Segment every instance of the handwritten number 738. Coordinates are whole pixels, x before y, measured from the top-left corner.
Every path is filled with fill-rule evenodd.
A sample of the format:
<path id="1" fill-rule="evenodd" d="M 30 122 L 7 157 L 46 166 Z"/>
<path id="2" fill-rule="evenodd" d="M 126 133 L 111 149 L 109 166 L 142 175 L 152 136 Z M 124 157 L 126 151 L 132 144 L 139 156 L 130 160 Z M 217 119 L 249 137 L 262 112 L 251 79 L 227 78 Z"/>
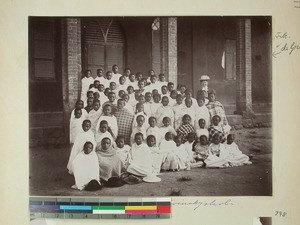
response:
<path id="1" fill-rule="evenodd" d="M 287 212 L 279 211 L 275 211 L 275 216 L 284 217 L 287 215 Z"/>

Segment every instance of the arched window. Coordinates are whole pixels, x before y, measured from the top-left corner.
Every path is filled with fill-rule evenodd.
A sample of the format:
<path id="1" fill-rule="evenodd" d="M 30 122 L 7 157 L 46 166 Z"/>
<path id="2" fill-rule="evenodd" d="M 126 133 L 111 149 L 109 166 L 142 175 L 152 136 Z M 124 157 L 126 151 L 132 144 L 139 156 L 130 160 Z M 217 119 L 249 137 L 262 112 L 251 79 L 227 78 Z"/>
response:
<path id="1" fill-rule="evenodd" d="M 119 68 L 119 71 L 123 71 L 124 63 L 124 58 L 125 38 L 122 30 L 120 26 L 116 20 L 112 18 L 99 18 L 95 19 L 88 19 L 84 20 L 83 25 L 83 34 L 84 58 L 83 69 L 91 69 L 94 76 L 98 68 L 102 68 L 106 71 L 111 69 L 114 64 L 117 64 Z"/>
<path id="2" fill-rule="evenodd" d="M 156 74 L 158 74 L 161 72 L 160 69 L 160 20 L 157 16 L 157 18 L 155 18 L 151 26 L 152 30 L 152 67 Z"/>

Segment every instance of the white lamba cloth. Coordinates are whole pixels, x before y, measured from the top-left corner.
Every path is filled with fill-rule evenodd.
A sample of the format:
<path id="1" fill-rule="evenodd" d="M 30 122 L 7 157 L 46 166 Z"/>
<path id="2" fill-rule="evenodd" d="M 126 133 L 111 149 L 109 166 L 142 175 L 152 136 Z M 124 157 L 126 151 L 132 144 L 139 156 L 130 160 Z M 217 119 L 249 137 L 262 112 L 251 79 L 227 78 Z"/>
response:
<path id="1" fill-rule="evenodd" d="M 131 158 L 129 162 L 129 165 L 127 169 L 128 172 L 138 176 L 147 176 L 147 175 L 152 173 L 152 165 L 153 165 L 152 161 L 151 152 L 148 146 L 144 143 L 137 145 L 135 142 L 132 146 L 131 153 Z"/>
<path id="2" fill-rule="evenodd" d="M 86 184 L 87 185 L 91 180 L 95 180 L 99 181 L 99 165 L 98 158 L 95 152 L 95 151 L 90 152 L 92 153 L 86 154 L 84 152 L 80 152 L 73 161 L 72 163 L 72 167 L 75 180 L 76 187 L 80 190 L 83 190 Z"/>
<path id="3" fill-rule="evenodd" d="M 94 134 L 91 130 L 86 131 L 88 132 L 81 131 L 83 132 L 78 133 L 75 139 L 75 141 L 73 147 L 72 147 L 69 159 L 67 166 L 67 170 L 68 169 L 70 174 L 73 174 L 72 165 L 72 163 L 76 156 L 82 151 L 83 151 L 84 144 L 87 142 L 91 142 L 93 145 L 93 149 L 95 149 L 96 145 Z"/>

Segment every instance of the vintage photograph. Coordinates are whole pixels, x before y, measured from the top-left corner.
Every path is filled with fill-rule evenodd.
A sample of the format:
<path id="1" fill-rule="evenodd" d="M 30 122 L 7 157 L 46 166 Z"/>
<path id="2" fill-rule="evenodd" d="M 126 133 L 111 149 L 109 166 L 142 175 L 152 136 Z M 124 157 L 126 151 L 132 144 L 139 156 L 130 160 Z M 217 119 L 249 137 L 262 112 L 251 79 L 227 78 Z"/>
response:
<path id="1" fill-rule="evenodd" d="M 31 196 L 272 196 L 272 16 L 169 16 L 133 17 L 100 17 L 28 17 L 29 63 L 29 191 Z"/>

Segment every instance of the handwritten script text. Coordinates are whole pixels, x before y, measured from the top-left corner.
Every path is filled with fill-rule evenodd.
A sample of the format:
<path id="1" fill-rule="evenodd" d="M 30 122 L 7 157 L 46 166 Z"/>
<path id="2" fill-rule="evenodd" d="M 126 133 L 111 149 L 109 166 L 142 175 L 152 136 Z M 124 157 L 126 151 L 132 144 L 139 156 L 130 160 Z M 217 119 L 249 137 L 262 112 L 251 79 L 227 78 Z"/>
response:
<path id="1" fill-rule="evenodd" d="M 196 210 L 201 206 L 210 206 L 214 207 L 219 206 L 230 206 L 235 205 L 232 201 L 231 199 L 229 199 L 222 201 L 218 200 L 206 201 L 208 202 L 197 200 L 188 202 L 183 200 L 176 202 L 176 200 L 172 200 L 172 205 L 185 206 L 194 206 L 194 209 L 192 210 Z"/>
<path id="2" fill-rule="evenodd" d="M 299 51 L 300 53 L 300 42 L 293 41 L 289 35 L 288 32 L 276 32 L 275 36 L 275 40 L 274 49 L 272 55 L 275 58 L 277 58 L 277 56 L 285 54 L 291 55 L 297 51 Z"/>

